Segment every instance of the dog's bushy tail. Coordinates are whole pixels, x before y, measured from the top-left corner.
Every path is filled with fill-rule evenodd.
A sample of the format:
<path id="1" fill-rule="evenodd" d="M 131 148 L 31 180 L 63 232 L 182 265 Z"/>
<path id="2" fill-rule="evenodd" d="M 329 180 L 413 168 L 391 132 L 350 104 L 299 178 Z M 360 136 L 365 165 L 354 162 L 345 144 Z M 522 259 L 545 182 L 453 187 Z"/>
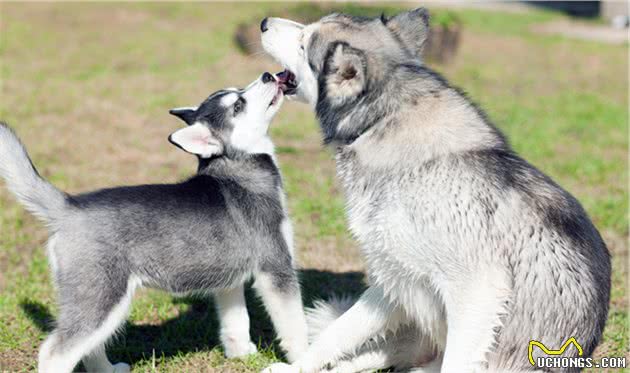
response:
<path id="1" fill-rule="evenodd" d="M 67 195 L 62 192 L 41 177 L 33 165 L 23 145 L 15 134 L 7 124 L 0 122 L 0 176 L 4 178 L 9 189 L 25 207 L 30 212 L 47 223 L 50 223 L 65 210 Z"/>
<path id="2" fill-rule="evenodd" d="M 354 305 L 358 299 L 353 297 L 347 296 L 340 297 L 334 296 L 327 301 L 321 300 L 314 301 L 312 308 L 306 308 L 305 312 L 307 325 L 308 326 L 309 342 L 310 343 L 325 329 L 344 313 Z"/>

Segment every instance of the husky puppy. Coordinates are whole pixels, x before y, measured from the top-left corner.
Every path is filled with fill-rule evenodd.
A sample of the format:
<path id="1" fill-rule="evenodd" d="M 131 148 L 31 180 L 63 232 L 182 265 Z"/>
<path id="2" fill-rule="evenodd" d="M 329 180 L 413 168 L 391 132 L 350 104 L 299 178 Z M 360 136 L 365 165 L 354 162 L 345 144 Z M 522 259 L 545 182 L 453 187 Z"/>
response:
<path id="1" fill-rule="evenodd" d="M 39 372 L 70 372 L 81 358 L 88 371 L 109 372 L 130 371 L 126 363 L 110 364 L 105 352 L 105 343 L 125 321 L 134 292 L 141 286 L 163 289 L 174 294 L 197 292 L 214 294 L 221 326 L 220 337 L 227 357 L 235 357 L 255 353 L 257 348 L 250 340 L 248 315 L 245 303 L 243 283 L 253 276 L 256 288 L 270 315 L 289 361 L 294 361 L 308 345 L 299 284 L 294 267 L 291 224 L 286 211 L 280 173 L 274 158 L 274 147 L 267 133 L 270 122 L 282 104 L 285 85 L 267 72 L 243 90 L 229 89 L 215 92 L 197 108 L 174 109 L 170 111 L 189 125 L 171 134 L 169 140 L 180 148 L 198 156 L 198 173 L 186 181 L 176 184 L 125 186 L 76 195 L 65 194 L 43 179 L 34 168 L 25 149 L 16 136 L 5 124 L 0 124 L 0 173 L 10 189 L 28 210 L 46 222 L 51 232 L 48 248 L 49 260 L 58 294 L 59 315 L 55 329 L 42 345 L 39 355 Z"/>
<path id="2" fill-rule="evenodd" d="M 554 350 L 572 336 L 582 345 L 584 358 L 589 357 L 599 342 L 606 320 L 610 289 L 610 257 L 603 240 L 578 201 L 540 171 L 514 153 L 499 130 L 492 125 L 482 111 L 461 92 L 420 61 L 428 30 L 428 14 L 423 8 L 388 17 L 372 19 L 333 14 L 307 26 L 279 18 L 264 19 L 261 26 L 263 48 L 288 70 L 284 76 L 298 85 L 295 96 L 313 107 L 320 123 L 325 143 L 335 148 L 338 175 L 346 197 L 349 228 L 359 242 L 366 261 L 370 286 L 355 304 L 321 331 L 301 358 L 292 365 L 278 364 L 269 368 L 274 372 L 314 372 L 347 356 L 365 359 L 357 365 L 342 363 L 342 372 L 401 364 L 416 366 L 418 371 L 467 372 L 507 372 L 536 370 L 528 361 L 528 342 L 535 339 Z M 417 328 L 415 343 L 403 346 L 387 346 L 387 336 L 403 326 Z M 403 360 L 391 353 L 415 346 L 416 351 Z M 394 335 L 392 343 L 405 343 L 406 335 Z M 367 342 L 374 337 L 385 337 L 385 344 Z M 563 356 L 578 356 L 577 349 L 568 349 Z M 534 358 L 545 355 L 535 348 Z"/>

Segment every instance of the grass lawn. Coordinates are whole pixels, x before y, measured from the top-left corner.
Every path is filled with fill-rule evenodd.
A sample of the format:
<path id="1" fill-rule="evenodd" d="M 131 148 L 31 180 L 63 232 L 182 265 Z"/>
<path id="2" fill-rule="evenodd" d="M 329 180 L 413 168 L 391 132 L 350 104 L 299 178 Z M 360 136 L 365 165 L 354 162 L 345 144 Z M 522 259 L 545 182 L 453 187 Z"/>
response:
<path id="1" fill-rule="evenodd" d="M 167 143 L 167 135 L 182 125 L 167 113 L 170 107 L 196 105 L 212 91 L 223 87 L 246 84 L 263 71 L 279 69 L 263 56 L 245 57 L 239 53 L 231 38 L 238 23 L 260 18 L 297 5 L 275 4 L 186 4 L 108 3 L 36 4 L 0 3 L 0 119 L 8 121 L 22 137 L 42 175 L 70 193 L 123 184 L 177 181 L 193 173 L 196 160 Z M 461 47 L 453 64 L 434 67 L 476 100 L 510 139 L 516 150 L 574 194 L 584 205 L 605 238 L 613 256 L 613 291 L 608 325 L 595 357 L 628 355 L 627 313 L 628 212 L 628 48 L 530 33 L 530 26 L 562 16 L 540 11 L 518 14 L 463 9 L 455 11 L 465 24 Z M 277 145 L 295 229 L 306 303 L 332 293 L 357 293 L 363 288 L 362 260 L 347 230 L 331 152 L 323 148 L 314 116 L 306 106 L 288 102 L 275 121 L 271 132 Z M 253 337 L 263 352 L 244 360 L 225 360 L 217 339 L 217 324 L 210 300 L 173 297 L 157 291 L 144 290 L 137 294 L 126 330 L 109 348 L 110 360 L 131 363 L 135 371 L 256 371 L 281 357 L 268 320 L 258 300 L 249 293 Z M 0 371 L 35 370 L 38 349 L 56 313 L 44 248 L 47 230 L 15 203 L 4 187 L 0 187 Z"/>

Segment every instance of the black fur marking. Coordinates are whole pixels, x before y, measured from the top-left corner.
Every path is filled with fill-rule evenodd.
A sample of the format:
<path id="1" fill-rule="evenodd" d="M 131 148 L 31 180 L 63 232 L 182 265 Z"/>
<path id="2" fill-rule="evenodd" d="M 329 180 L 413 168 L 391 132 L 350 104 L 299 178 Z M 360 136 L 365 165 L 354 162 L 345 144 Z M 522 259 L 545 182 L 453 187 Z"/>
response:
<path id="1" fill-rule="evenodd" d="M 193 124 L 194 122 L 195 114 L 195 110 L 189 109 L 170 109 L 169 113 L 179 118 L 189 125 Z"/>
<path id="2" fill-rule="evenodd" d="M 385 25 L 386 25 L 388 20 L 387 17 L 386 18 L 384 11 L 382 14 L 381 12 L 380 18 L 379 18 L 382 24 Z"/>
<path id="3" fill-rule="evenodd" d="M 201 123 L 207 126 L 215 139 L 222 143 L 223 153 L 213 155 L 210 159 L 205 159 L 198 156 L 199 162 L 199 169 L 202 169 L 216 158 L 226 157 L 232 159 L 248 158 L 251 155 L 233 147 L 226 141 L 233 129 L 230 120 L 235 115 L 232 107 L 224 107 L 221 103 L 221 99 L 227 95 L 232 94 L 238 95 L 240 101 L 243 105 L 247 105 L 246 100 L 241 97 L 243 90 L 221 90 L 211 95 L 203 101 L 197 110 L 186 114 L 188 124 Z M 180 145 L 172 141 L 170 135 L 168 140 L 174 145 L 184 150 Z M 182 111 L 176 110 L 176 115 L 181 114 Z"/>
<path id="4" fill-rule="evenodd" d="M 195 120 L 209 124 L 212 128 L 221 129 L 226 125 L 226 119 L 228 116 L 229 111 L 221 105 L 221 100 L 225 95 L 236 93 L 231 91 L 221 91 L 207 98 L 199 107 L 196 112 Z"/>

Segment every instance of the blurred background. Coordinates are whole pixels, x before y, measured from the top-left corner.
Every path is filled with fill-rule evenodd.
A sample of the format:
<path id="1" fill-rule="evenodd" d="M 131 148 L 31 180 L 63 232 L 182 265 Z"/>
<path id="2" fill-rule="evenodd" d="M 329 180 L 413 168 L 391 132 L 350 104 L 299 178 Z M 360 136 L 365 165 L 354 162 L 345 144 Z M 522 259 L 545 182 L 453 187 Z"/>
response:
<path id="1" fill-rule="evenodd" d="M 13 126 L 28 148 L 39 171 L 59 187 L 71 193 L 124 184 L 175 182 L 195 172 L 196 159 L 168 144 L 167 136 L 182 124 L 168 113 L 169 107 L 197 105 L 214 90 L 229 86 L 244 86 L 264 71 L 281 70 L 259 50 L 258 25 L 264 16 L 280 16 L 308 22 L 334 11 L 370 16 L 387 15 L 418 6 L 427 6 L 432 14 L 430 43 L 426 55 L 427 64 L 466 91 L 507 135 L 518 152 L 579 198 L 601 231 L 613 255 L 613 289 L 608 326 L 596 356 L 629 356 L 627 331 L 628 171 L 628 8 L 626 2 L 593 1 L 544 3 L 287 3 L 0 3 L 0 118 Z M 358 293 L 363 287 L 363 262 L 347 230 L 331 151 L 322 147 L 321 137 L 312 111 L 299 103 L 287 102 L 271 128 L 284 176 L 295 230 L 306 304 L 323 295 Z M 158 291 L 144 290 L 137 295 L 126 331 L 109 348 L 111 360 L 131 363 L 135 371 L 181 371 L 254 372 L 281 357 L 269 323 L 256 298 L 249 292 L 253 337 L 263 352 L 241 361 L 224 359 L 217 338 L 217 325 L 211 300 L 196 298 L 174 298 Z M 46 229 L 29 215 L 0 186 L 0 371 L 35 370 L 37 350 L 57 314 L 44 249 Z"/>

